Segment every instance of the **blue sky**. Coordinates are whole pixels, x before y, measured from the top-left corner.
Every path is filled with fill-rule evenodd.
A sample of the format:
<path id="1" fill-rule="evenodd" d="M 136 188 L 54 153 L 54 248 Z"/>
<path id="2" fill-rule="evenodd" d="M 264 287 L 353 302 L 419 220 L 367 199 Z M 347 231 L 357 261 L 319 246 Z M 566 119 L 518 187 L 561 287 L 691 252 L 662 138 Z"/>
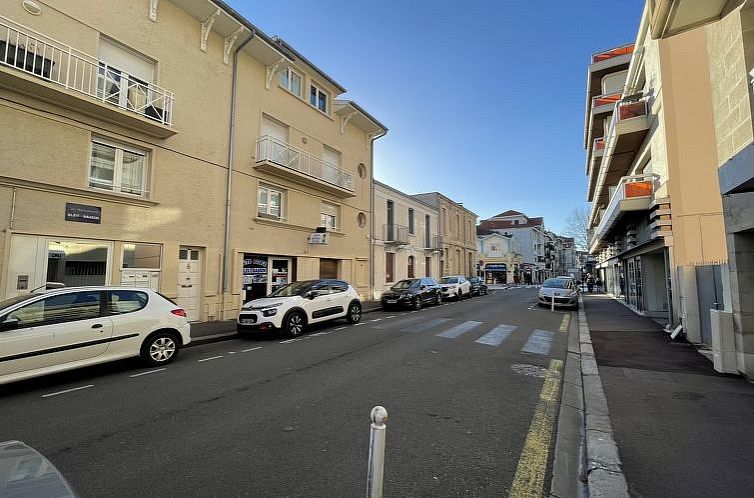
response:
<path id="1" fill-rule="evenodd" d="M 562 232 L 569 213 L 577 206 L 586 204 L 583 141 L 586 70 L 591 53 L 635 40 L 644 0 L 548 0 L 537 2 L 510 0 L 381 0 L 377 2 L 320 0 L 276 2 L 225 0 L 267 34 L 280 36 L 349 90 L 347 95 L 391 129 L 387 136 L 375 142 L 375 178 L 408 193 L 439 191 L 472 210 L 482 219 L 512 208 L 533 216 L 544 216 L 547 228 Z"/>

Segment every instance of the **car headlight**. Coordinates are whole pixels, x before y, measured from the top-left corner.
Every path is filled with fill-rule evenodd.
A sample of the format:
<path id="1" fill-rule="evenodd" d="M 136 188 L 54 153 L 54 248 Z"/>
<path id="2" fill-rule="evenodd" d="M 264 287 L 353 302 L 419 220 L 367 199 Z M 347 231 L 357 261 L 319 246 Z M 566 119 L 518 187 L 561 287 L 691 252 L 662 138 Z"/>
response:
<path id="1" fill-rule="evenodd" d="M 281 302 L 277 303 L 276 303 L 264 306 L 265 307 L 261 309 L 263 309 L 276 308 L 282 306 L 283 303 Z"/>
<path id="2" fill-rule="evenodd" d="M 266 317 L 274 316 L 277 312 L 277 308 L 275 307 L 270 307 L 263 310 L 262 311 L 262 315 Z"/>
<path id="3" fill-rule="evenodd" d="M 400 295 L 401 300 L 402 299 L 407 299 L 411 298 L 411 294 L 409 293 L 404 293 Z"/>

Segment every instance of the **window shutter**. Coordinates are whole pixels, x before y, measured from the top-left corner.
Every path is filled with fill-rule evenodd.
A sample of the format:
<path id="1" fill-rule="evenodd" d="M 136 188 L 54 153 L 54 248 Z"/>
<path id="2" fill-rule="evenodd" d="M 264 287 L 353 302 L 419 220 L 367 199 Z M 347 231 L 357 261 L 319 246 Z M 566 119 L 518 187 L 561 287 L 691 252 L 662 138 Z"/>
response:
<path id="1" fill-rule="evenodd" d="M 99 58 L 109 66 L 124 71 L 128 74 L 148 83 L 154 83 L 154 61 L 104 38 L 100 38 L 99 43 Z"/>

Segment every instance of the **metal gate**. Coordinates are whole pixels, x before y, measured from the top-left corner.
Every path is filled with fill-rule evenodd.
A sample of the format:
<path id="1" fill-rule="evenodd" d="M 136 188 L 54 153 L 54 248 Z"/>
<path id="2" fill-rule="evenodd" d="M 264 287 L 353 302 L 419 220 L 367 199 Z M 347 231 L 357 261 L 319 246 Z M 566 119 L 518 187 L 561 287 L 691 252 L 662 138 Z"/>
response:
<path id="1" fill-rule="evenodd" d="M 724 309 L 721 267 L 719 264 L 711 265 L 695 266 L 700 325 L 702 342 L 711 345 L 712 339 L 710 309 Z"/>

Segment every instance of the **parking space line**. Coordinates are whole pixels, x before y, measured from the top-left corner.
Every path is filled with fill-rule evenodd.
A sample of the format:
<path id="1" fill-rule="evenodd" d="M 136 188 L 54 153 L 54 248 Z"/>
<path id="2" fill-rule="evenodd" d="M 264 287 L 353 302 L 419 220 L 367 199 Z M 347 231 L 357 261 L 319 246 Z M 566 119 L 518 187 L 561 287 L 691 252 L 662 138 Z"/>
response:
<path id="1" fill-rule="evenodd" d="M 345 326 L 341 326 L 343 327 L 339 327 L 332 330 L 336 331 L 342 330 L 348 327 Z"/>
<path id="2" fill-rule="evenodd" d="M 90 384 L 91 385 L 87 385 L 66 390 L 42 395 L 41 397 L 44 398 L 60 395 L 84 389 L 94 387 L 94 385 Z"/>
<path id="3" fill-rule="evenodd" d="M 141 376 L 159 372 L 164 371 L 167 369 L 165 368 L 160 368 L 158 369 L 150 370 L 135 374 L 128 376 L 131 378 L 139 377 Z"/>
<path id="4" fill-rule="evenodd" d="M 354 327 L 363 325 L 363 323 L 357 323 L 353 325 Z"/>
<path id="5" fill-rule="evenodd" d="M 395 315 L 393 315 L 385 317 L 385 319 L 388 319 L 395 318 Z"/>
<path id="6" fill-rule="evenodd" d="M 248 352 L 258 350 L 263 348 L 260 346 L 257 347 L 255 347 L 243 350 L 240 352 Z"/>
<path id="7" fill-rule="evenodd" d="M 297 341 L 298 340 L 300 340 L 297 338 L 291 338 L 293 339 L 283 340 L 285 341 L 280 341 L 280 344 L 285 344 Z"/>
<path id="8" fill-rule="evenodd" d="M 198 360 L 198 362 L 202 362 L 223 358 L 223 355 L 218 355 L 220 356 L 216 356 L 202 359 Z"/>
<path id="9" fill-rule="evenodd" d="M 371 319 L 370 322 L 378 322 L 382 320 L 381 318 L 376 318 L 378 319 Z"/>

